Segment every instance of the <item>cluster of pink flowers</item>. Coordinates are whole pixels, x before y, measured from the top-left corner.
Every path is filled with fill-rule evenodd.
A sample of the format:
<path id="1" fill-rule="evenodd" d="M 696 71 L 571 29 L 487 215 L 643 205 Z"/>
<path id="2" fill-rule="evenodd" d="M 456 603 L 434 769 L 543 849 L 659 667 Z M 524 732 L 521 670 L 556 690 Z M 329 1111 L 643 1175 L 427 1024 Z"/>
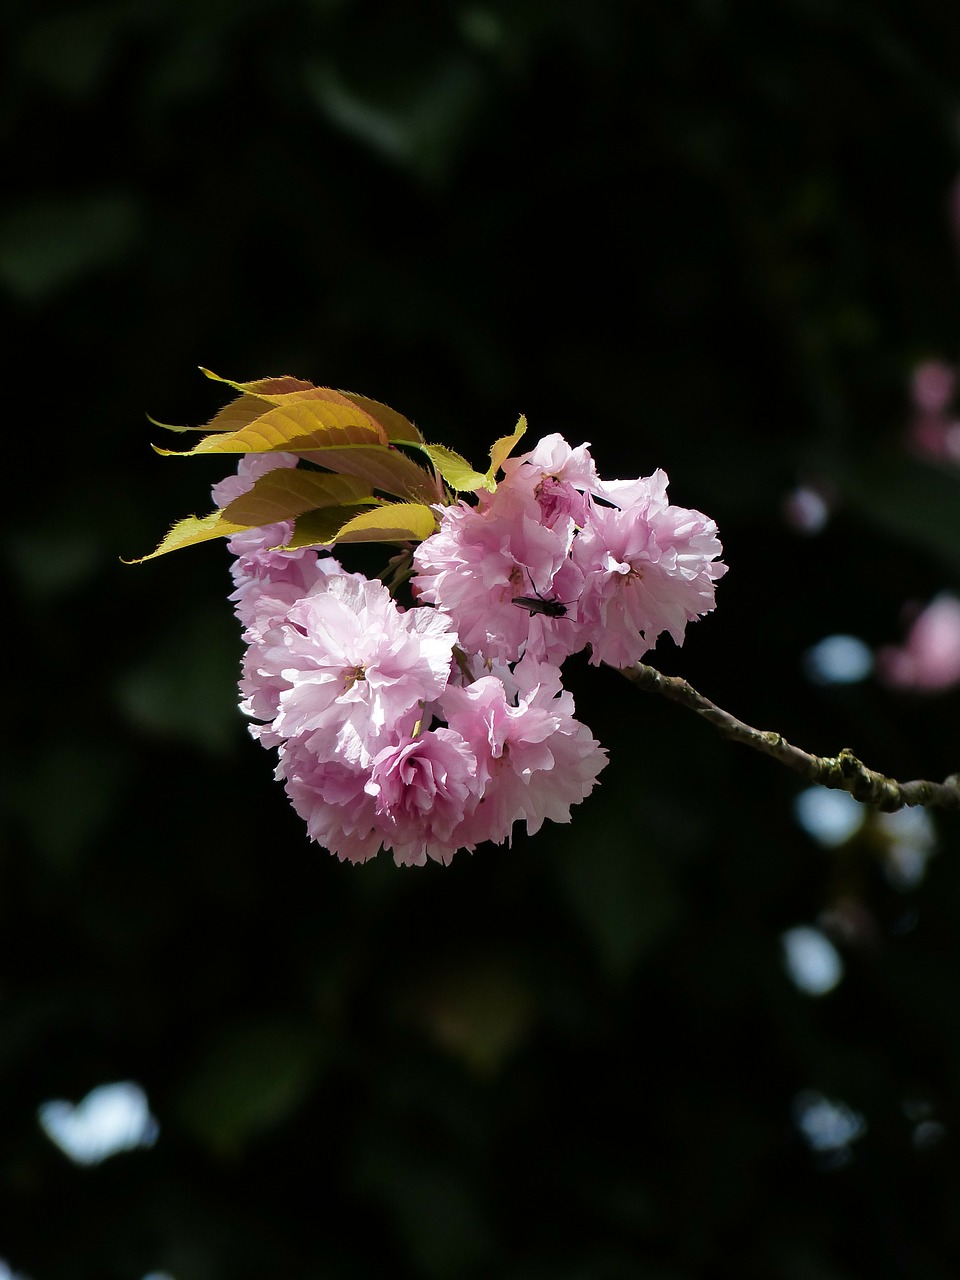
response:
<path id="1" fill-rule="evenodd" d="M 247 643 L 240 689 L 253 733 L 264 746 L 279 749 L 277 773 L 311 837 L 343 859 L 361 863 L 386 847 L 399 864 L 447 863 L 457 849 L 507 841 L 517 820 L 534 834 L 546 819 L 567 823 L 571 807 L 591 793 L 607 754 L 575 715 L 573 697 L 562 688 L 560 663 L 589 645 L 592 662 L 626 666 L 638 660 L 665 630 L 681 644 L 686 623 L 715 607 L 714 584 L 723 573 L 715 524 L 702 514 L 668 504 L 664 473 L 633 481 L 600 481 L 586 445 L 573 449 L 555 434 L 503 467 L 505 478 L 475 506 L 462 502 L 438 508 L 439 528 L 414 551 L 413 607 L 403 609 L 380 582 L 344 570 L 333 556 L 315 549 L 281 552 L 291 527 L 279 524 L 235 535 L 228 544 L 235 557 L 233 598 Z M 215 487 L 214 498 L 224 506 L 271 468 L 298 465 L 295 454 L 245 455 L 237 474 Z"/>
<path id="2" fill-rule="evenodd" d="M 715 523 L 701 513 L 668 504 L 664 471 L 634 481 L 600 481 L 586 445 L 573 449 L 557 434 L 543 438 L 532 452 L 504 464 L 505 479 L 475 507 L 464 502 L 443 509 L 439 531 L 418 546 L 414 559 L 418 572 L 412 583 L 420 598 L 451 615 L 465 649 L 491 659 L 512 662 L 531 652 L 556 662 L 589 646 L 593 663 L 625 667 L 637 662 L 665 631 L 682 644 L 686 623 L 715 608 L 715 583 L 727 569 L 715 559 L 722 552 Z"/>

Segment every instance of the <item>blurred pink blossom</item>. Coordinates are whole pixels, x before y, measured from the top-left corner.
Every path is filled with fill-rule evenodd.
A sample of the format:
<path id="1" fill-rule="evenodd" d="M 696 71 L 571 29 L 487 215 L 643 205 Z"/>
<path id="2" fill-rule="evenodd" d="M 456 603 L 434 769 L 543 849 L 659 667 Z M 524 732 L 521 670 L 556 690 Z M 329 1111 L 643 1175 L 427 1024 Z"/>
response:
<path id="1" fill-rule="evenodd" d="M 799 533 L 811 536 L 818 534 L 826 525 L 830 517 L 830 504 L 826 496 L 820 489 L 810 485 L 799 485 L 785 496 L 781 505 L 781 511 L 785 523 Z"/>
<path id="2" fill-rule="evenodd" d="M 915 619 L 902 646 L 887 646 L 877 651 L 877 675 L 888 686 L 913 692 L 932 693 L 942 692 L 960 683 L 960 600 L 948 592 L 937 596 Z"/>
<path id="3" fill-rule="evenodd" d="M 914 451 L 930 459 L 960 463 L 960 426 L 952 407 L 958 384 L 957 369 L 941 360 L 930 359 L 915 366 L 911 379 L 911 395 L 912 413 L 908 428 L 908 442 Z"/>
<path id="4" fill-rule="evenodd" d="M 956 369 L 939 360 L 929 360 L 921 363 L 914 368 L 911 382 L 913 403 L 917 409 L 933 413 L 944 411 L 953 399 L 956 387 Z"/>

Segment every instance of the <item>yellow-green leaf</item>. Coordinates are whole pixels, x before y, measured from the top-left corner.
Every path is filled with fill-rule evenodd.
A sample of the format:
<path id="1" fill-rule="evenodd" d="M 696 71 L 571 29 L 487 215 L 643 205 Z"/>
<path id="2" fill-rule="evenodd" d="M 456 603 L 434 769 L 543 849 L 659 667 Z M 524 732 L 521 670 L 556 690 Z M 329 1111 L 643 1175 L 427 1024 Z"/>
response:
<path id="1" fill-rule="evenodd" d="M 500 468 L 515 446 L 526 431 L 527 423 L 525 416 L 521 415 L 515 428 L 511 435 L 498 439 L 490 449 L 491 466 L 487 474 L 489 479 L 493 479 Z"/>
<path id="2" fill-rule="evenodd" d="M 190 516 L 181 520 L 173 526 L 155 550 L 143 557 L 123 562 L 130 564 L 139 564 L 167 553 L 210 540 L 222 537 L 227 537 L 250 528 L 250 525 L 234 523 L 224 519 L 222 512 L 218 510 L 205 517 Z"/>
<path id="3" fill-rule="evenodd" d="M 424 445 L 423 448 L 445 481 L 455 490 L 459 492 L 475 491 L 481 488 L 491 489 L 495 488 L 487 476 L 474 470 L 466 459 L 454 451 L 442 445 Z"/>
<path id="4" fill-rule="evenodd" d="M 436 517 L 431 508 L 422 504 L 409 503 L 383 504 L 374 510 L 363 512 L 349 520 L 341 527 L 336 536 L 336 542 L 398 541 L 421 541 L 432 534 L 436 527 Z"/>
<path id="5" fill-rule="evenodd" d="M 496 474 L 526 430 L 526 418 L 521 416 L 513 433 L 496 441 L 490 450 L 491 465 L 486 473 L 479 473 L 459 454 L 445 446 L 424 444 L 422 448 L 427 454 L 445 481 L 457 492 L 477 491 L 483 489 L 493 492 L 496 488 Z"/>

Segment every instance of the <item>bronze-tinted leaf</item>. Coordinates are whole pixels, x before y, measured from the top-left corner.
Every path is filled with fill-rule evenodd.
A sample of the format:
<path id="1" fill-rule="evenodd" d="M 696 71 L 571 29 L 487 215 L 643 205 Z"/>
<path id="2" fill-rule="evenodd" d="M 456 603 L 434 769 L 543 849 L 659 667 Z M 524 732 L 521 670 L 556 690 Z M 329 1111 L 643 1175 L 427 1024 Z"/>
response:
<path id="1" fill-rule="evenodd" d="M 375 501 L 371 488 L 365 481 L 349 475 L 338 475 L 296 468 L 277 468 L 259 477 L 250 490 L 226 505 L 222 512 L 224 519 L 244 526 L 255 527 L 290 519 L 317 508 L 358 504 Z"/>
<path id="2" fill-rule="evenodd" d="M 422 443 L 423 438 L 417 427 L 401 413 L 375 400 L 350 392 L 342 392 L 347 398 L 370 414 L 370 416 L 382 425 L 390 441 L 397 442 Z"/>
<path id="3" fill-rule="evenodd" d="M 339 449 L 357 446 L 388 445 L 383 429 L 373 423 L 366 413 L 349 402 L 341 404 L 321 399 L 306 399 L 299 393 L 280 405 L 273 405 L 251 422 L 237 430 L 208 435 L 179 456 L 218 453 L 236 453 L 281 451 L 304 454 L 312 450 Z M 168 454 L 174 451 L 159 449 L 161 453 Z"/>
<path id="4" fill-rule="evenodd" d="M 439 500 L 435 478 L 399 450 L 392 447 L 372 446 L 374 447 L 330 448 L 301 452 L 302 457 L 332 471 L 356 476 L 365 480 L 376 489 L 396 497 L 418 499 L 428 503 Z"/>

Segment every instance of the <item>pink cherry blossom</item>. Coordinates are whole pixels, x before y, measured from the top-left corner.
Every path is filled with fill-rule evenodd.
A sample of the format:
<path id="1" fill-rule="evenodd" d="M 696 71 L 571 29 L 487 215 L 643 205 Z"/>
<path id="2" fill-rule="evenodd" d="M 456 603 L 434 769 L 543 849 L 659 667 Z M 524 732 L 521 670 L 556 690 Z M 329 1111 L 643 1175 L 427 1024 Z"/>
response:
<path id="1" fill-rule="evenodd" d="M 449 618 L 438 611 L 420 608 L 401 612 L 382 583 L 344 574 L 323 579 L 312 593 L 297 602 L 289 611 L 277 645 L 262 648 L 263 670 L 278 675 L 288 685 L 279 695 L 279 712 L 272 728 L 285 738 L 320 732 L 328 736 L 328 754 L 366 764 L 384 743 L 377 741 L 396 728 L 423 703 L 436 699 L 447 683 L 456 636 Z"/>
<path id="2" fill-rule="evenodd" d="M 686 623 L 715 608 L 715 583 L 727 570 L 716 558 L 722 551 L 714 522 L 699 512 L 671 505 L 666 501 L 667 476 L 660 470 L 649 477 L 635 481 L 616 481 L 603 485 L 603 496 L 618 503 L 618 508 L 593 505 L 589 520 L 573 544 L 572 557 L 584 576 L 584 590 L 578 616 L 592 649 L 591 662 L 625 667 L 639 660 L 665 630 L 681 645 Z"/>
<path id="3" fill-rule="evenodd" d="M 574 703 L 570 693 L 560 693 L 559 669 L 529 659 L 523 677 L 524 692 L 514 706 L 508 701 L 503 684 L 494 677 L 485 677 L 464 688 L 448 688 L 443 701 L 449 725 L 463 737 L 476 756 L 483 787 L 482 800 L 455 833 L 460 843 L 469 847 L 487 840 L 499 843 L 509 838 L 514 822 L 525 819 L 529 834 L 537 832 L 546 817 L 558 822 L 570 821 L 570 806 L 588 796 L 607 757 L 587 728 L 573 718 Z"/>
<path id="4" fill-rule="evenodd" d="M 452 617 L 465 650 L 503 661 L 516 661 L 531 643 L 541 657 L 560 660 L 583 646 L 566 601 L 575 602 L 581 590 L 581 573 L 568 557 L 576 528 L 570 517 L 559 517 L 551 528 L 525 508 L 523 494 L 514 494 L 485 510 L 461 503 L 442 509 L 440 530 L 419 544 L 413 557 L 418 572 L 412 583 L 419 599 L 438 606 Z M 556 617 L 540 610 L 542 605 L 548 608 L 552 601 L 561 608 Z M 540 602 L 530 607 L 517 602 L 526 599 Z"/>
<path id="5" fill-rule="evenodd" d="M 360 767 L 317 755 L 309 735 L 282 743 L 275 777 L 282 779 L 294 809 L 305 822 L 309 837 L 343 860 L 359 863 L 376 856 L 382 846 L 382 836 L 377 818 L 375 800 L 364 790 L 370 774 Z"/>
<path id="6" fill-rule="evenodd" d="M 458 734 L 443 728 L 400 740 L 383 749 L 370 768 L 328 757 L 317 735 L 304 735 L 281 744 L 277 777 L 283 779 L 293 806 L 306 823 L 309 836 L 344 860 L 361 863 L 376 855 L 381 847 L 392 851 L 397 865 L 423 865 L 428 858 L 447 863 L 460 846 L 450 835 L 479 799 L 475 757 Z"/>
<path id="7" fill-rule="evenodd" d="M 526 493 L 539 509 L 539 518 L 550 528 L 562 517 L 571 517 L 576 524 L 582 524 L 587 512 L 586 492 L 599 492 L 599 478 L 587 443 L 573 448 L 557 433 L 541 439 L 532 451 L 516 458 L 509 458 L 503 463 L 504 478 L 488 502 L 495 508 L 505 494 L 516 492 Z"/>
<path id="8" fill-rule="evenodd" d="M 385 748 L 374 759 L 365 791 L 375 799 L 375 808 L 385 846 L 392 849 L 397 864 L 422 865 L 428 857 L 446 864 L 461 845 L 451 839 L 452 833 L 477 804 L 481 797 L 476 758 L 462 737 L 451 729 L 437 728 L 400 741 Z"/>

